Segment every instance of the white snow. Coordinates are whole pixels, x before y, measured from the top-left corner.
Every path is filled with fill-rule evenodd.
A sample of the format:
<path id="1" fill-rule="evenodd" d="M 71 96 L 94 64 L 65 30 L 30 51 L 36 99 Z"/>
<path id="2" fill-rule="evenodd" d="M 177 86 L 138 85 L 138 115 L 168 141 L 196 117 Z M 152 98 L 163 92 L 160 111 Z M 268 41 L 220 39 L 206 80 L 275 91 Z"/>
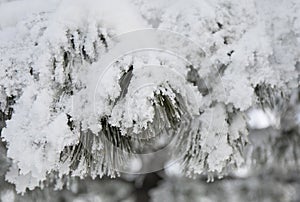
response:
<path id="1" fill-rule="evenodd" d="M 239 165 L 244 161 L 237 149 L 245 144 L 247 135 L 246 113 L 250 108 L 248 125 L 254 128 L 265 128 L 271 125 L 276 125 L 278 120 L 271 112 L 251 108 L 258 103 L 255 93 L 255 86 L 264 84 L 288 93 L 297 85 L 299 75 L 295 74 L 295 65 L 300 56 L 300 22 L 299 18 L 300 4 L 298 0 L 278 1 L 265 0 L 232 1 L 206 0 L 149 1 L 141 0 L 52 0 L 46 1 L 32 0 L 0 1 L 0 109 L 5 111 L 7 97 L 15 96 L 12 119 L 7 121 L 1 136 L 7 143 L 8 155 L 12 160 L 13 164 L 5 179 L 15 184 L 17 192 L 25 192 L 26 188 L 33 189 L 41 184 L 49 173 L 56 172 L 61 177 L 70 173 L 69 161 L 61 162 L 60 155 L 65 147 L 78 143 L 81 132 L 90 131 L 97 135 L 101 128 L 100 117 L 108 117 L 109 124 L 119 127 L 124 137 L 131 130 L 135 133 L 139 133 L 154 121 L 154 93 L 161 93 L 168 97 L 175 106 L 177 93 L 181 95 L 180 104 L 185 105 L 188 116 L 178 117 L 190 121 L 180 126 L 184 133 L 181 137 L 176 137 L 183 145 L 178 152 L 180 157 L 190 156 L 189 160 L 182 162 L 189 174 L 211 173 L 216 172 L 222 175 L 230 165 Z M 107 174 L 113 176 L 116 162 L 128 163 L 122 155 L 117 159 L 112 155 L 111 145 L 105 145 L 101 139 L 91 150 L 106 167 L 102 169 L 100 164 L 90 175 L 94 176 Z M 151 26 L 170 31 L 178 37 L 167 35 L 161 40 L 146 34 L 118 46 L 118 36 L 128 36 L 136 30 L 150 28 Z M 202 92 L 191 82 L 187 81 L 190 63 L 208 88 L 208 95 Z M 132 77 L 128 86 L 127 94 L 117 102 L 121 91 L 119 81 L 123 73 L 129 70 L 129 65 L 133 65 Z M 133 49 L 148 44 L 172 50 L 154 51 L 154 53 L 147 49 L 135 54 Z M 83 177 L 87 174 L 86 164 L 81 158 L 78 167 L 72 174 Z M 69 128 L 67 115 L 72 116 L 74 128 Z M 117 53 L 123 54 L 109 61 L 102 61 Z M 132 166 L 138 168 L 138 162 L 133 162 Z M 102 66 L 107 62 L 112 66 Z"/>

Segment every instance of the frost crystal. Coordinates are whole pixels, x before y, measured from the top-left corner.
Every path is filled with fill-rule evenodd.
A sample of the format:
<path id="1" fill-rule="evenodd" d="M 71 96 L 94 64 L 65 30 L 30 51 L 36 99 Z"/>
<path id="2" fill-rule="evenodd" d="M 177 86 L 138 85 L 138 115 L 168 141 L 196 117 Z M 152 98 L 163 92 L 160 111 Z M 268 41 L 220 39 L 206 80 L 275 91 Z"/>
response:
<path id="1" fill-rule="evenodd" d="M 283 107 L 279 100 L 292 100 L 293 89 L 299 88 L 300 6 L 297 0 L 287 0 L 283 6 L 280 1 L 262 1 L 250 0 L 246 2 L 235 1 L 174 1 L 170 7 L 168 1 L 122 0 L 114 0 L 109 4 L 103 0 L 50 1 L 44 4 L 29 0 L 35 5 L 30 11 L 24 1 L 14 1 L 0 2 L 0 97 L 1 137 L 7 144 L 7 156 L 12 159 L 12 165 L 6 176 L 6 180 L 15 184 L 18 192 L 24 192 L 54 181 L 57 188 L 62 188 L 61 183 L 69 176 L 92 177 L 107 175 L 115 178 L 135 157 L 140 157 L 145 164 L 144 154 L 154 153 L 152 149 L 172 147 L 169 161 L 178 161 L 186 175 L 194 177 L 199 174 L 217 175 L 221 177 L 232 168 L 241 166 L 244 160 L 243 155 L 248 133 L 246 112 L 253 106 L 276 109 Z M 179 38 L 166 36 L 152 43 L 160 47 L 167 47 L 178 52 L 156 49 L 132 50 L 112 59 L 109 66 L 102 66 L 101 62 L 107 58 L 119 44 L 118 36 L 130 36 L 131 31 L 143 28 L 157 28 L 165 33 L 171 32 Z M 142 39 L 137 38 L 126 45 L 137 45 L 153 41 L 149 34 Z M 299 152 L 288 149 L 289 142 L 283 145 L 285 154 Z M 18 15 L 12 16 L 5 9 L 15 9 Z M 271 141 L 280 142 L 280 135 Z"/>

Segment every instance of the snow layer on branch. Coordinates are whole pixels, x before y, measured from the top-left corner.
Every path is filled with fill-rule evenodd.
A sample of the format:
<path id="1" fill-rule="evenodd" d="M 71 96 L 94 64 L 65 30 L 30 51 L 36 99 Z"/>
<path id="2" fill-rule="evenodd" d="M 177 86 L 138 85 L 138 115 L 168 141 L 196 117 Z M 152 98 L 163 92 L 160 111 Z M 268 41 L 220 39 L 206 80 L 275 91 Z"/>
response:
<path id="1" fill-rule="evenodd" d="M 79 77 L 82 72 L 86 71 L 91 62 L 99 59 L 99 53 L 103 52 L 109 42 L 107 30 L 113 29 L 115 33 L 120 33 L 138 28 L 145 25 L 142 19 L 136 15 L 132 6 L 124 1 L 115 1 L 108 4 L 103 1 L 69 1 L 52 1 L 41 3 L 37 1 L 23 1 L 5 2 L 0 4 L 1 16 L 0 24 L 1 52 L 0 72 L 1 100 L 1 110 L 4 111 L 6 104 L 6 98 L 13 96 L 16 102 L 12 119 L 6 123 L 6 127 L 2 132 L 2 137 L 9 143 L 8 156 L 13 159 L 13 166 L 6 177 L 8 181 L 15 183 L 18 192 L 24 192 L 26 188 L 33 189 L 46 179 L 48 174 L 55 171 L 62 175 L 69 174 L 69 169 L 65 170 L 64 165 L 60 158 L 65 147 L 76 144 L 79 139 L 79 125 L 70 127 L 69 114 L 75 114 L 72 110 L 73 94 L 86 86 L 86 82 Z M 87 113 L 82 119 L 77 119 L 78 123 L 88 117 Z M 75 109 L 80 114 L 80 109 Z M 99 38 L 100 34 L 103 39 Z"/>
<path id="2" fill-rule="evenodd" d="M 242 3 L 238 1 L 175 1 L 170 5 L 162 3 L 156 5 L 140 0 L 135 2 L 139 7 L 145 19 L 150 21 L 156 17 L 160 19 L 156 27 L 171 30 L 179 33 L 191 39 L 205 51 L 208 60 L 202 62 L 198 70 L 200 75 L 205 78 L 205 83 L 214 86 L 216 78 L 220 77 L 223 82 L 218 82 L 212 91 L 213 96 L 219 101 L 227 103 L 231 103 L 237 108 L 244 110 L 250 107 L 255 99 L 253 87 L 262 83 L 267 83 L 287 90 L 285 86 L 287 82 L 294 86 L 293 81 L 297 76 L 295 73 L 295 64 L 299 57 L 299 50 L 296 50 L 299 45 L 299 17 L 298 13 L 299 9 L 299 2 L 291 0 L 286 2 L 281 6 L 282 2 L 278 1 L 246 1 Z M 215 71 L 216 68 L 218 71 L 214 77 L 205 77 L 210 72 Z"/>
<path id="3" fill-rule="evenodd" d="M 295 72 L 295 67 L 299 62 L 300 6 L 297 0 L 289 0 L 283 6 L 277 1 L 222 1 L 179 1 L 150 2 L 142 0 L 128 1 L 114 0 L 109 2 L 92 0 L 74 0 L 51 1 L 42 4 L 36 0 L 24 1 L 0 2 L 0 39 L 0 110 L 6 113 L 8 98 L 14 99 L 13 114 L 11 120 L 7 121 L 1 135 L 8 144 L 8 155 L 13 161 L 13 166 L 6 176 L 7 180 L 15 184 L 18 192 L 25 192 L 26 188 L 33 189 L 42 184 L 51 173 L 56 173 L 61 178 L 65 175 L 70 175 L 84 177 L 89 174 L 93 177 L 107 175 L 114 176 L 119 164 L 125 164 L 128 156 L 115 152 L 114 146 L 130 152 L 134 149 L 129 137 L 133 133 L 142 133 L 147 129 L 153 133 L 153 128 L 171 130 L 178 144 L 178 151 L 173 152 L 181 157 L 183 168 L 189 175 L 208 173 L 224 174 L 230 167 L 242 165 L 242 151 L 246 141 L 247 132 L 244 112 L 260 100 L 272 104 L 275 99 L 272 93 L 277 96 L 282 92 L 290 93 L 291 89 L 299 86 L 298 76 Z M 110 54 L 110 50 L 117 42 L 112 38 L 116 35 L 142 28 L 150 27 L 148 25 L 176 32 L 192 41 L 199 47 L 199 51 L 181 46 L 181 41 L 173 41 L 172 45 L 181 50 L 182 56 L 192 61 L 192 65 L 183 62 L 176 58 L 160 53 L 159 56 L 138 55 L 134 58 L 120 58 L 109 68 L 98 66 L 103 55 Z M 99 80 L 99 74 L 105 76 Z"/>

